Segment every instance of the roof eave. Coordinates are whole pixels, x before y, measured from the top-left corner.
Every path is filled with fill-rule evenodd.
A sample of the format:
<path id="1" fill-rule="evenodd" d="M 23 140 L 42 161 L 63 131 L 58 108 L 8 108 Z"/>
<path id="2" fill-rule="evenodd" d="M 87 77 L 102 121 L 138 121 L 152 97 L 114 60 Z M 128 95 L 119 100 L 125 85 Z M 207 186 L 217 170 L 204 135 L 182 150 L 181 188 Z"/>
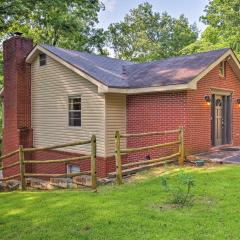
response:
<path id="1" fill-rule="evenodd" d="M 213 69 L 224 60 L 227 59 L 228 62 L 228 57 L 231 56 L 232 61 L 235 66 L 236 66 L 234 70 L 239 77 L 240 80 L 240 64 L 236 56 L 232 50 L 233 49 L 228 49 L 224 54 L 211 64 L 199 74 L 194 78 L 192 80 L 185 84 L 172 85 L 162 86 L 151 87 L 139 88 L 111 88 L 113 87 L 108 88 L 108 92 L 114 93 L 131 94 L 139 94 L 143 93 L 160 92 L 172 91 L 191 90 L 196 90 L 197 88 L 197 83 Z"/>
<path id="2" fill-rule="evenodd" d="M 100 92 L 105 93 L 112 93 L 129 94 L 139 94 L 144 93 L 161 92 L 172 91 L 176 91 L 191 90 L 189 89 L 195 90 L 196 88 L 196 86 L 187 84 L 179 84 L 177 85 L 158 86 L 151 87 L 137 88 L 117 88 L 109 87 L 107 92 L 103 91 Z"/>

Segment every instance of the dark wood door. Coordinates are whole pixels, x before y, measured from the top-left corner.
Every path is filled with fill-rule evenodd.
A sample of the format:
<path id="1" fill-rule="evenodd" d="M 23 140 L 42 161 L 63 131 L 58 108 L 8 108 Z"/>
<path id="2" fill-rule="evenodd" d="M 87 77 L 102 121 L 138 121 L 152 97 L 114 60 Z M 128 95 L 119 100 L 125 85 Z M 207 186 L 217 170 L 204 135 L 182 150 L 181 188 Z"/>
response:
<path id="1" fill-rule="evenodd" d="M 221 96 L 217 96 L 216 94 L 215 103 L 215 144 L 216 146 L 224 144 L 223 143 L 223 139 L 222 138 L 223 134 L 223 130 L 225 123 L 224 125 L 223 110 L 223 97 Z"/>
<path id="2" fill-rule="evenodd" d="M 231 96 L 213 95 L 212 96 L 212 145 L 214 146 L 218 146 L 223 144 L 227 144 L 231 143 L 231 139 L 232 131 L 231 133 L 232 115 L 232 111 Z"/>

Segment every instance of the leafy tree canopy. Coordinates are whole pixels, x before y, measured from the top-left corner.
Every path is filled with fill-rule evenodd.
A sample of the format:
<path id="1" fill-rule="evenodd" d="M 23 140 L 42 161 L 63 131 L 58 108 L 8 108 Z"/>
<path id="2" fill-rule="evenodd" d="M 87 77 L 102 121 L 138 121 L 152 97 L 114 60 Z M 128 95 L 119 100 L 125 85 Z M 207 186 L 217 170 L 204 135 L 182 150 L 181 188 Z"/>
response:
<path id="1" fill-rule="evenodd" d="M 220 48 L 229 47 L 233 48 L 240 57 L 240 0 L 211 0 L 205 9 L 205 15 L 200 18 L 204 23 L 208 25 L 207 29 L 203 33 L 200 39 L 195 42 L 196 43 L 191 44 L 182 50 L 183 55 L 184 54 L 205 51 L 216 49 Z"/>
<path id="2" fill-rule="evenodd" d="M 196 25 L 190 25 L 186 17 L 182 15 L 178 18 L 174 18 L 165 12 L 161 14 L 157 12 L 153 12 L 152 5 L 145 3 L 139 5 L 137 8 L 130 10 L 130 13 L 126 15 L 122 22 L 111 24 L 109 27 L 109 40 L 117 57 L 127 60 L 131 60 L 139 62 L 149 61 L 178 55 L 180 50 L 186 46 L 196 41 L 198 35 L 198 31 Z"/>
<path id="3" fill-rule="evenodd" d="M 98 21 L 98 13 L 104 6 L 97 0 L 53 0 L 55 1 L 47 0 L 0 0 L 0 37 L 2 40 L 9 36 L 10 33 L 18 31 L 19 32 L 23 32 L 25 36 L 33 38 L 36 43 L 45 43 L 62 47 L 71 48 L 86 51 L 98 50 L 100 52 L 104 53 L 104 48 L 105 34 L 103 29 L 96 29 L 95 26 Z"/>
<path id="4" fill-rule="evenodd" d="M 224 37 L 219 36 L 219 31 L 216 29 L 210 26 L 208 26 L 204 32 L 202 34 L 200 39 L 182 49 L 180 52 L 180 54 L 184 55 L 207 51 L 213 50 L 230 47 L 230 43 L 223 38 Z"/>

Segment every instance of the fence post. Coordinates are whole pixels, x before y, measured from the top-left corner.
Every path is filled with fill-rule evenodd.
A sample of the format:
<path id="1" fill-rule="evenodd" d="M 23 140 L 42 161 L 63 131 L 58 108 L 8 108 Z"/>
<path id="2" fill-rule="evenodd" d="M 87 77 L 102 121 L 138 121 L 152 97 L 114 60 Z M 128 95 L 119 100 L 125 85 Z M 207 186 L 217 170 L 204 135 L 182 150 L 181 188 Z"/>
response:
<path id="1" fill-rule="evenodd" d="M 116 131 L 115 136 L 115 152 L 116 168 L 116 172 L 117 182 L 118 184 L 122 184 L 123 183 L 122 180 L 122 164 L 121 160 L 120 145 L 120 135 L 119 131 Z"/>
<path id="2" fill-rule="evenodd" d="M 92 186 L 93 190 L 96 190 L 97 188 L 97 184 L 96 167 L 96 136 L 94 135 L 92 135 L 91 140 L 91 172 L 92 182 Z"/>
<path id="3" fill-rule="evenodd" d="M 19 147 L 19 159 L 20 169 L 20 173 L 21 189 L 22 191 L 26 190 L 25 172 L 24 154 L 23 150 L 23 146 L 21 144 Z"/>
<path id="4" fill-rule="evenodd" d="M 183 166 L 184 164 L 185 155 L 184 144 L 184 129 L 185 128 L 181 127 L 179 129 L 179 142 L 180 140 L 179 149 L 179 153 L 180 155 L 178 161 L 180 166 Z"/>

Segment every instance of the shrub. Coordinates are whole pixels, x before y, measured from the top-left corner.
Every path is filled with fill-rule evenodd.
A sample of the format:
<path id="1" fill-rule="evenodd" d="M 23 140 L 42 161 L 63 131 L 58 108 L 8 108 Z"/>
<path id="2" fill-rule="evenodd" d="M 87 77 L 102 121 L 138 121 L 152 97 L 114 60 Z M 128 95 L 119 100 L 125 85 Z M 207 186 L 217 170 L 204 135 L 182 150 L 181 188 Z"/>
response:
<path id="1" fill-rule="evenodd" d="M 177 174 L 177 176 L 176 183 L 170 185 L 170 181 L 168 177 L 164 175 L 161 179 L 161 184 L 165 190 L 167 192 L 170 194 L 170 198 L 168 202 L 172 204 L 176 204 L 177 206 L 182 207 L 193 204 L 193 195 L 191 190 L 195 186 L 193 177 L 189 174 L 182 172 L 181 172 Z"/>

